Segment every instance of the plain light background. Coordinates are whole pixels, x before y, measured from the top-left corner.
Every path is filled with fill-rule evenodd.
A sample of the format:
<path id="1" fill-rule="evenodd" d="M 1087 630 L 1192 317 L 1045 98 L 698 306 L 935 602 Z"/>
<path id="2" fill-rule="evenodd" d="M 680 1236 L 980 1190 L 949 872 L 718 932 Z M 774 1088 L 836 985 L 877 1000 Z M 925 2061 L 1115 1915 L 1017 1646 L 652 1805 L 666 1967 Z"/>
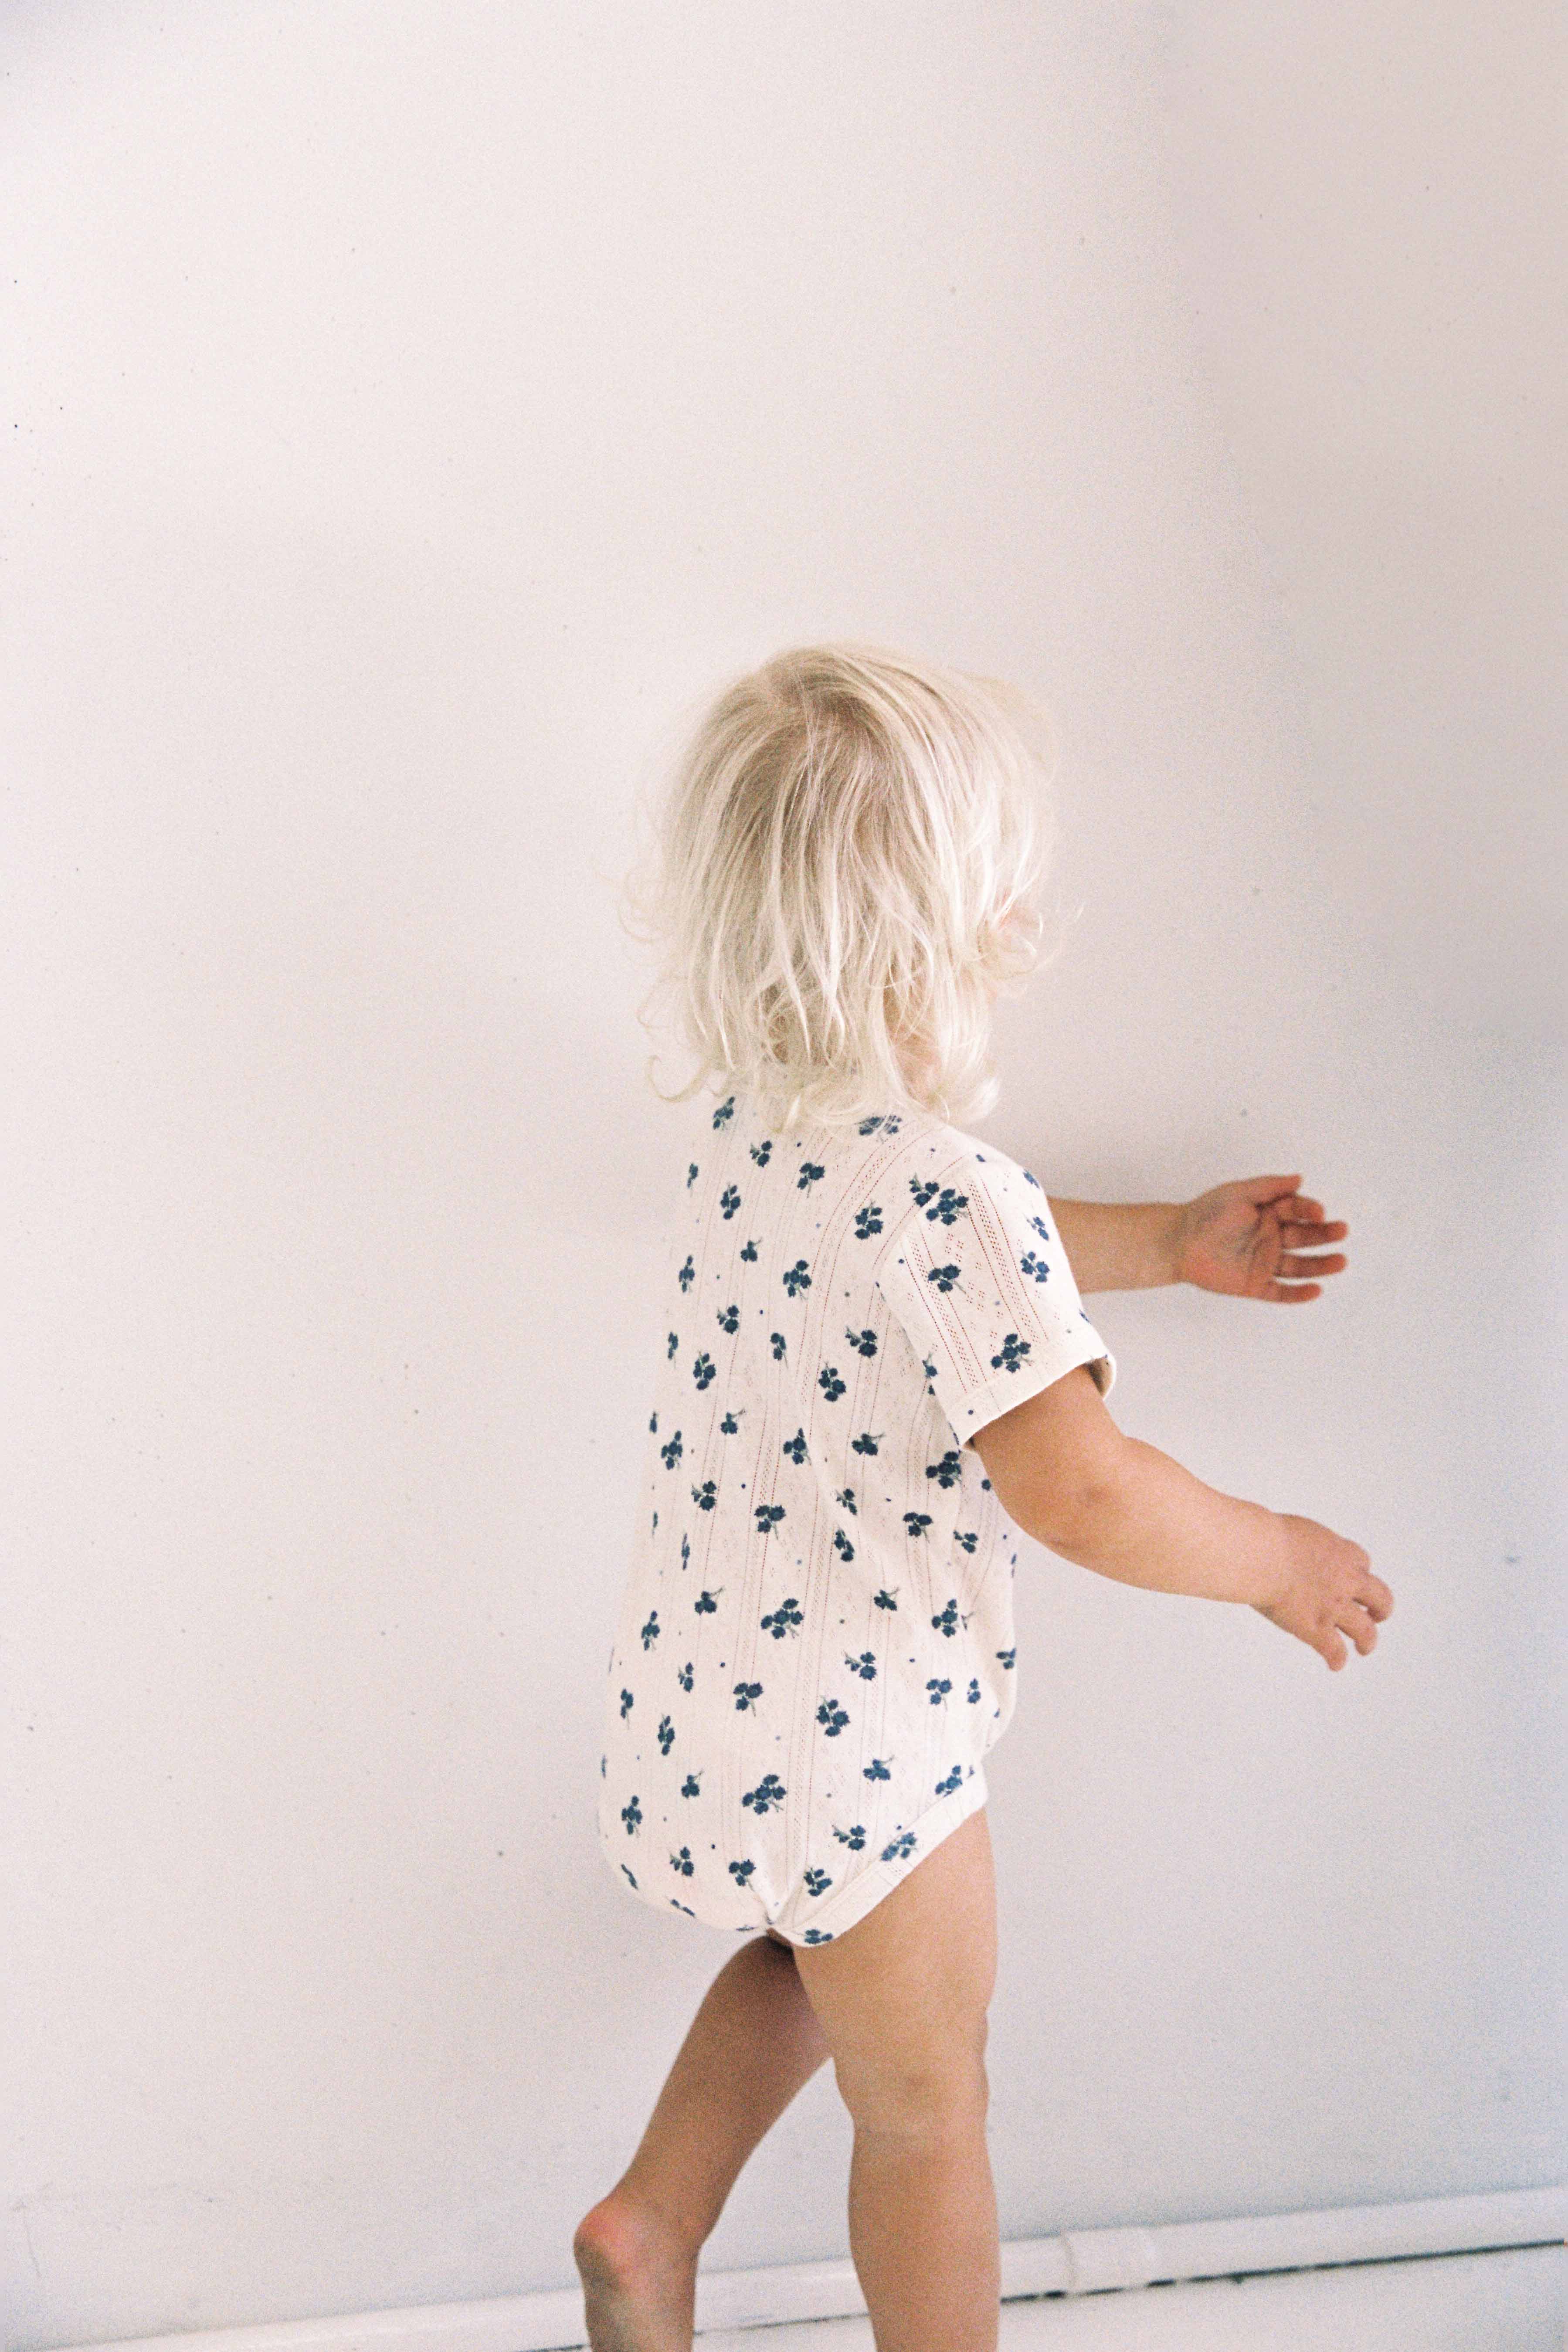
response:
<path id="1" fill-rule="evenodd" d="M 574 2222 L 618 2175 L 727 1939 L 627 1895 L 593 1835 L 602 1695 L 654 1360 L 661 1209 L 708 1112 L 651 1093 L 635 1012 L 651 972 L 614 915 L 648 749 L 677 708 L 788 642 L 851 634 L 1016 678 L 1055 711 L 1068 952 L 996 1025 L 1004 1092 L 984 1129 L 1058 1195 L 1178 1201 L 1231 1176 L 1292 1171 L 1349 1228 L 1349 1268 L 1305 1307 L 1163 1290 L 1092 1299 L 1120 1366 L 1115 1418 L 1208 1480 L 1360 1540 L 1397 1598 L 1374 1654 L 1337 1674 L 1250 1611 L 1121 1588 L 1026 1544 L 1017 1574 L 1020 1708 L 989 1765 L 1002 1917 L 990 2126 L 1004 2235 L 1528 2187 L 1563 2179 L 1565 1214 L 1563 20 L 1545 5 L 64 5 L 12 7 L 0 36 L 9 460 L 4 551 L 5 1475 L 0 1480 L 0 1738 L 4 1739 L 0 2289 L 12 2348 L 569 2285 Z M 849 2129 L 826 2067 L 752 2159 L 705 2255 L 715 2269 L 842 2254 Z"/>

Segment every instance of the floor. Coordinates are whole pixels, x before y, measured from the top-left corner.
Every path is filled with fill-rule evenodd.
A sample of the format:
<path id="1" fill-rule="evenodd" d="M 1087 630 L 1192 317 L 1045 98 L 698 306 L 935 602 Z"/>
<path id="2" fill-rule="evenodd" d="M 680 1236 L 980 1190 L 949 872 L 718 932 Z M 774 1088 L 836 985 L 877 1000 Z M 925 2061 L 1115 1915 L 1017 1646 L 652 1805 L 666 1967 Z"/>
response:
<path id="1" fill-rule="evenodd" d="M 1003 2304 L 999 2352 L 1568 2352 L 1568 2247 L 1548 2246 L 1352 2265 Z M 874 2352 L 869 2320 L 863 2317 L 700 2334 L 696 2352 Z"/>

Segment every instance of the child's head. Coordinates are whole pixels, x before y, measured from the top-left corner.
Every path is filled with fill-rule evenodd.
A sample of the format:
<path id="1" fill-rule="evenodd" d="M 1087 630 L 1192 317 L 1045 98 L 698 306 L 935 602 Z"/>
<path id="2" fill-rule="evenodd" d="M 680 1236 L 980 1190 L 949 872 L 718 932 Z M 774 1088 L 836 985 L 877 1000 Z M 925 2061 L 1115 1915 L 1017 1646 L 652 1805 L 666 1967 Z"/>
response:
<path id="1" fill-rule="evenodd" d="M 662 798 L 651 884 L 628 883 L 625 898 L 667 950 L 656 990 L 677 990 L 679 1024 L 701 1066 L 677 1101 L 710 1081 L 751 1094 L 775 1131 L 812 1120 L 844 1127 L 887 1108 L 916 1108 L 959 1125 L 985 1115 L 999 1089 L 989 1050 L 991 1003 L 1039 965 L 1043 919 L 1032 900 L 1052 846 L 1039 712 L 1008 687 L 858 644 L 830 643 L 787 650 L 728 686 L 689 729 Z"/>

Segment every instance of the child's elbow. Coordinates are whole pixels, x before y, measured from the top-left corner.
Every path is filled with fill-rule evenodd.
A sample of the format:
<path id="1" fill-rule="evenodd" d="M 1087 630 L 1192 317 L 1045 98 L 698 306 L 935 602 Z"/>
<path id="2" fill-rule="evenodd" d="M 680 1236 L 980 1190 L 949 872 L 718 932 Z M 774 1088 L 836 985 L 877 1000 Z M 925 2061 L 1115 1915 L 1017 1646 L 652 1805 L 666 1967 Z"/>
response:
<path id="1" fill-rule="evenodd" d="M 978 1431 L 971 1440 L 1009 1517 L 1039 1543 L 1069 1557 L 1121 1479 L 1130 1443 L 1109 1414 L 1092 1370 L 1083 1363 Z"/>

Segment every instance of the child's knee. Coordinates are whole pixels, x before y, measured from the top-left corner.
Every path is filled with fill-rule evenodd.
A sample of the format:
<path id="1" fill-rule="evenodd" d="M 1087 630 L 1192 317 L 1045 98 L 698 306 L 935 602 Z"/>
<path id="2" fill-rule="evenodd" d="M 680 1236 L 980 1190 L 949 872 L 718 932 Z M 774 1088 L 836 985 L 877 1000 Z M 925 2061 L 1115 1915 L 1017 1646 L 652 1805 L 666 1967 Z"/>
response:
<path id="1" fill-rule="evenodd" d="M 984 2020 L 979 2033 L 969 2038 L 952 2035 L 917 2056 L 905 2052 L 861 2052 L 834 2060 L 837 2085 L 857 2129 L 904 2137 L 937 2137 L 967 2132 L 984 2121 L 990 2090 L 984 2055 Z"/>
<path id="2" fill-rule="evenodd" d="M 986 2110 L 989 2091 L 985 2066 L 991 1974 L 984 1968 L 956 1966 L 944 1975 L 941 2000 L 932 2000 L 921 1969 L 910 1983 L 873 1979 L 849 1987 L 840 1982 L 826 1999 L 819 1968 L 806 1983 L 828 2040 L 838 2092 L 858 2128 L 924 2134 L 967 2126 Z"/>

